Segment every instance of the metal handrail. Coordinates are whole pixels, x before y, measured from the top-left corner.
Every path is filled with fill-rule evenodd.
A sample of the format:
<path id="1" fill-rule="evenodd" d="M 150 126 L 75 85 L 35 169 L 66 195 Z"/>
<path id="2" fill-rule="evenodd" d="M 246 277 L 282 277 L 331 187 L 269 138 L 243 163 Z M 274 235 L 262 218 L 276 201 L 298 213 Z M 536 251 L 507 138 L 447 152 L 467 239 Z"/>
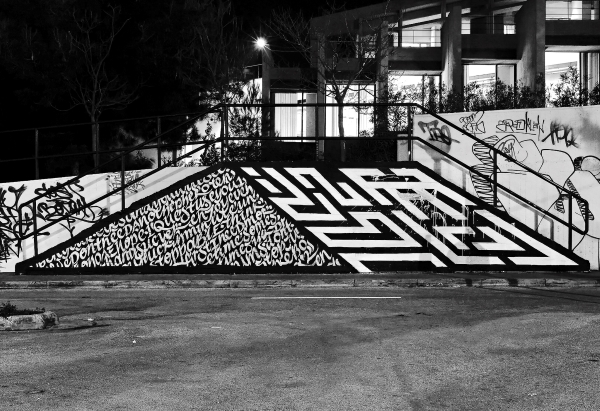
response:
<path id="1" fill-rule="evenodd" d="M 415 103 L 414 106 L 416 106 L 426 113 L 443 122 L 447 125 L 476 141 L 498 154 L 502 157 L 512 162 L 517 164 L 527 171 L 539 177 L 562 191 L 572 194 L 574 197 L 584 201 L 579 195 L 559 185 L 542 174 L 534 170 L 522 163 L 509 156 L 502 151 L 487 143 L 466 131 L 466 130 L 460 128 L 454 124 L 446 120 L 442 117 L 426 109 L 419 104 Z"/>
<path id="2" fill-rule="evenodd" d="M 498 187 L 506 192 L 546 215 L 549 215 L 559 222 L 582 235 L 586 235 L 589 229 L 589 220 L 585 217 L 585 229 L 581 230 L 577 227 L 572 225 L 534 203 L 530 201 L 486 175 L 470 167 L 462 161 L 447 153 L 420 137 L 413 136 L 411 140 L 417 140 L 423 143 L 435 151 L 443 155 L 458 164 L 488 181 L 493 184 L 495 191 Z M 586 215 L 589 206 L 587 200 L 581 198 L 581 201 L 585 203 L 586 209 Z M 569 250 L 572 250 L 572 237 L 570 234 L 569 243 Z M 573 211 L 570 208 L 570 213 Z"/>
<path id="3" fill-rule="evenodd" d="M 94 122 L 71 123 L 67 124 L 56 125 L 26 128 L 20 129 L 0 130 L 0 134 L 22 132 L 30 131 L 55 129 L 60 128 L 73 127 L 98 125 L 122 122 L 136 121 L 141 120 L 147 120 L 161 118 L 161 119 L 166 118 L 186 116 L 195 116 L 203 112 L 178 113 L 176 114 L 160 115 L 139 117 L 127 118 L 123 119 L 105 120 Z"/>
<path id="4" fill-rule="evenodd" d="M 128 187 L 135 184 L 149 176 L 150 176 L 167 167 L 171 164 L 175 164 L 182 159 L 192 155 L 199 151 L 204 149 L 209 145 L 215 144 L 224 140 L 224 138 L 220 138 L 202 143 L 201 144 L 203 145 L 181 156 L 174 160 L 171 160 L 141 176 L 126 183 L 123 183 L 124 179 L 121 179 L 122 183 L 120 187 L 113 190 L 73 210 L 70 214 L 62 216 L 61 218 L 54 220 L 42 227 L 36 228 L 33 232 L 20 237 L 22 241 L 32 236 L 36 236 L 42 231 L 64 220 L 68 219 L 71 215 L 76 214 L 85 209 L 120 191 L 123 192 Z M 20 209 L 26 205 L 19 206 L 19 216 L 21 218 Z M 79 180 L 71 180 L 75 182 Z M 122 197 L 123 202 L 124 197 Z"/>
<path id="5" fill-rule="evenodd" d="M 121 188 L 114 190 L 99 199 L 106 198 L 118 191 L 122 191 L 122 203 L 124 206 L 124 189 L 132 184 L 125 185 L 123 176 L 124 172 L 124 159 L 132 152 L 141 150 L 150 143 L 175 130 L 194 122 L 210 113 L 214 112 L 223 105 L 219 104 L 206 110 L 168 130 L 148 140 L 128 149 L 120 150 L 122 155 L 116 156 L 86 172 L 70 179 L 63 183 L 59 184 L 42 194 L 36 196 L 20 205 L 17 210 L 19 219 L 19 236 L 21 241 L 35 235 L 35 253 L 37 256 L 37 235 L 40 231 L 49 227 L 82 210 L 80 208 L 58 220 L 54 220 L 50 223 L 41 228 L 37 229 L 36 204 L 39 199 L 46 197 L 71 184 L 79 182 L 85 176 L 90 175 L 116 160 L 121 159 Z M 33 204 L 32 211 L 32 216 L 34 231 L 25 237 L 22 232 L 23 218 L 22 210 L 31 204 Z M 164 168 L 174 160 L 161 165 L 146 175 L 150 175 Z M 189 153 L 195 153 L 199 148 Z M 87 202 L 87 207 L 91 204 Z"/>
<path id="6" fill-rule="evenodd" d="M 495 191 L 499 187 L 544 214 L 549 215 L 563 224 L 569 226 L 569 250 L 572 244 L 572 230 L 584 235 L 588 232 L 589 224 L 587 217 L 589 213 L 589 203 L 577 194 L 557 184 L 538 172 L 519 162 L 493 146 L 483 141 L 440 116 L 431 112 L 418 103 L 349 103 L 341 106 L 346 107 L 404 107 L 409 108 L 408 123 L 408 137 L 386 137 L 385 140 L 408 140 L 412 148 L 412 140 L 420 141 L 436 151 L 441 153 L 453 161 L 493 183 Z M 114 150 L 122 153 L 108 161 L 41 194 L 18 206 L 19 224 L 19 236 L 22 241 L 34 235 L 34 243 L 35 255 L 38 255 L 37 238 L 41 231 L 120 191 L 123 210 L 125 206 L 125 189 L 147 177 L 211 145 L 234 140 L 285 140 L 298 139 L 298 137 L 283 138 L 279 137 L 256 138 L 252 139 L 244 138 L 230 138 L 226 130 L 224 136 L 214 140 L 204 142 L 169 144 L 173 146 L 192 145 L 202 145 L 184 155 L 167 162 L 140 177 L 126 183 L 124 176 L 124 160 L 127 155 L 135 151 L 149 148 L 149 143 L 160 139 L 163 135 L 190 124 L 207 115 L 221 109 L 225 112 L 232 108 L 262 108 L 287 107 L 341 107 L 337 104 L 328 104 L 310 103 L 301 105 L 295 104 L 221 104 L 211 107 L 180 124 L 136 146 L 122 150 Z M 496 168 L 494 168 L 494 176 L 493 180 L 422 139 L 413 135 L 411 128 L 415 128 L 412 120 L 413 108 L 417 108 L 488 148 L 494 152 L 494 160 L 499 155 L 509 161 L 517 164 L 527 171 L 535 175 L 554 186 L 561 192 L 568 193 L 570 203 L 574 197 L 585 205 L 585 229 L 581 230 L 573 225 L 572 220 L 573 207 L 569 207 L 569 223 L 565 222 L 561 219 L 500 184 L 496 180 Z M 67 185 L 78 182 L 83 177 L 91 174 L 108 164 L 119 159 L 121 160 L 121 185 L 102 196 L 76 209 L 69 214 L 51 222 L 42 227 L 37 227 L 36 204 L 38 200 L 54 193 Z M 23 208 L 28 208 L 32 209 L 33 231 L 25 236 L 22 230 L 23 222 Z M 347 140 L 356 141 L 362 137 L 316 137 L 303 137 L 303 141 L 340 140 Z M 366 139 L 384 139 L 375 137 L 367 137 Z M 226 116 L 221 116 L 222 123 Z M 151 147 L 165 147 L 160 145 Z M 33 203 L 33 207 L 28 206 Z"/>

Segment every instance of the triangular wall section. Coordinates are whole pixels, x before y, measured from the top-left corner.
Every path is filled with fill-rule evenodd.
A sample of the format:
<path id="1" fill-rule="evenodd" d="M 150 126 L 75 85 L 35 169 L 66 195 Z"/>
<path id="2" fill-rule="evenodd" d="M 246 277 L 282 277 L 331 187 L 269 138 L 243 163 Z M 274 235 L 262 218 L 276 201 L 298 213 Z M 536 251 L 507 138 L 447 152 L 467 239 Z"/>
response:
<path id="1" fill-rule="evenodd" d="M 229 272 L 236 272 L 236 267 L 263 268 L 268 272 L 278 267 L 296 267 L 291 271 L 303 271 L 312 267 L 341 269 L 338 258 L 305 237 L 292 222 L 259 195 L 245 180 L 229 168 L 211 168 L 201 173 L 197 178 L 140 206 L 134 204 L 131 211 L 120 218 L 111 218 L 83 232 L 68 243 L 54 248 L 31 260 L 21 263 L 39 269 L 55 268 L 148 267 L 227 267 Z"/>

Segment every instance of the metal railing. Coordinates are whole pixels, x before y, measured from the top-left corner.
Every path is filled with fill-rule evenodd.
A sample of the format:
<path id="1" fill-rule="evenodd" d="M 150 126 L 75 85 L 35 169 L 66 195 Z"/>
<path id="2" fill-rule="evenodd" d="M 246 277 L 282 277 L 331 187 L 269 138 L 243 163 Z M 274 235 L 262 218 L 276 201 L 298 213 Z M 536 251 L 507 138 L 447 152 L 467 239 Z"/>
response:
<path id="1" fill-rule="evenodd" d="M 556 1 L 546 1 L 546 20 L 599 20 L 599 1 L 581 1 L 577 2 L 569 1 Z"/>
<path id="2" fill-rule="evenodd" d="M 488 22 L 479 21 L 475 22 L 471 21 L 463 20 L 461 24 L 461 34 L 490 34 L 507 35 L 516 34 L 516 26 L 514 23 L 492 22 L 494 21 Z"/>
<path id="3" fill-rule="evenodd" d="M 176 165 L 182 160 L 209 148 L 220 148 L 219 162 L 228 161 L 228 151 L 234 147 L 234 142 L 239 141 L 248 148 L 260 154 L 263 146 L 267 146 L 269 142 L 291 144 L 285 141 L 298 141 L 298 137 L 271 137 L 264 133 L 247 136 L 230 135 L 229 116 L 231 110 L 251 110 L 264 127 L 270 120 L 267 114 L 277 107 L 298 107 L 298 104 L 233 104 L 214 106 L 207 110 L 137 146 L 117 151 L 119 155 L 89 171 L 56 186 L 18 206 L 19 236 L 21 241 L 33 236 L 34 242 L 34 254 L 38 256 L 38 236 L 42 235 L 50 227 L 117 193 L 121 195 L 121 210 L 125 209 L 125 193 L 127 188 L 169 166 Z M 374 124 L 383 124 L 388 118 L 388 109 L 402 109 L 407 111 L 407 125 L 405 129 L 382 130 L 376 126 L 373 137 L 339 137 L 320 135 L 322 127 L 315 127 L 315 136 L 303 136 L 303 144 L 315 144 L 314 159 L 323 160 L 321 155 L 325 145 L 339 142 L 339 148 L 343 152 L 345 146 L 364 142 L 383 141 L 391 142 L 408 141 L 408 160 L 413 161 L 415 141 L 423 144 L 432 150 L 489 182 L 493 188 L 494 204 L 497 203 L 499 189 L 534 209 L 540 213 L 553 219 L 568 227 L 568 249 L 573 250 L 573 231 L 585 236 L 589 228 L 589 203 L 576 193 L 562 187 L 538 172 L 519 162 L 494 146 L 487 143 L 436 114 L 415 103 L 403 103 L 391 104 L 371 103 L 369 104 L 344 104 L 348 107 L 371 109 L 374 114 Z M 173 158 L 142 176 L 129 180 L 125 180 L 125 157 L 134 151 L 162 147 L 155 143 L 170 133 L 194 126 L 195 122 L 212 113 L 218 113 L 221 124 L 220 137 L 213 140 L 190 143 L 199 146 L 187 153 Z M 107 193 L 73 210 L 69 214 L 49 222 L 41 227 L 37 226 L 38 203 L 45 197 L 49 197 L 62 188 L 74 183 L 78 183 L 82 178 L 95 172 L 112 161 L 121 161 L 121 178 L 120 185 Z M 490 150 L 493 154 L 493 175 L 489 176 L 482 173 L 422 138 L 414 135 L 413 118 L 416 109 L 433 117 L 448 127 L 454 129 Z M 499 157 L 516 164 L 524 170 L 556 188 L 561 196 L 567 196 L 570 206 L 567 221 L 523 197 L 497 181 L 497 166 Z M 585 228 L 583 230 L 573 224 L 573 199 L 582 205 Z M 325 107 L 340 107 L 336 104 L 304 104 L 303 107 L 314 107 L 315 121 L 319 125 L 319 115 L 325 115 Z M 377 113 L 384 117 L 383 123 L 377 121 Z M 33 229 L 31 232 L 23 232 L 24 225 Z M 173 146 L 181 146 L 189 143 L 178 143 Z M 24 218 L 32 223 L 23 224 Z M 31 213 L 31 217 L 26 216 L 27 210 Z M 344 161 L 343 154 L 340 160 Z"/>
<path id="4" fill-rule="evenodd" d="M 431 29 L 403 29 L 400 34 L 402 36 L 399 40 L 401 43 L 401 47 L 441 47 L 441 31 L 438 27 Z"/>
<path id="5" fill-rule="evenodd" d="M 9 158 L 0 158 L 0 165 L 11 164 L 22 162 L 33 162 L 33 179 L 47 178 L 43 175 L 40 163 L 45 160 L 54 160 L 62 158 L 76 158 L 88 160 L 92 167 L 97 167 L 100 163 L 101 156 L 121 152 L 124 148 L 106 149 L 101 149 L 102 143 L 102 130 L 114 126 L 145 126 L 153 131 L 155 136 L 160 135 L 165 124 L 174 121 L 181 123 L 186 121 L 191 117 L 197 116 L 200 112 L 191 112 L 168 115 L 150 116 L 92 122 L 74 123 L 62 125 L 5 130 L 0 131 L 0 138 L 9 138 L 20 141 L 20 146 L 28 145 L 33 152 L 32 156 Z M 78 146 L 90 146 L 91 150 L 82 150 L 71 152 L 64 152 L 65 138 L 76 135 Z M 52 140 L 58 134 L 62 140 L 54 151 L 64 150 L 58 154 L 41 154 L 48 150 L 48 140 Z M 158 139 L 156 145 L 166 150 L 173 147 Z M 88 134 L 88 144 L 82 144 L 80 136 L 84 133 Z M 92 128 L 98 136 L 97 141 L 92 141 Z M 159 166 L 161 160 L 159 155 L 158 160 Z M 58 177 L 56 174 L 49 177 Z M 7 150 L 2 154 L 8 154 Z M 27 140 L 31 140 L 27 145 Z"/>

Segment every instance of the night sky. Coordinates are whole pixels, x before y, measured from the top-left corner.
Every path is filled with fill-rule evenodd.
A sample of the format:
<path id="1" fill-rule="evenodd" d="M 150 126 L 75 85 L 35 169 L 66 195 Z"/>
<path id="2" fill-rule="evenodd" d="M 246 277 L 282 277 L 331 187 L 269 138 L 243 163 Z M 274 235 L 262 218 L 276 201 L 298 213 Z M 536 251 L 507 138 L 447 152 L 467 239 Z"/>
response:
<path id="1" fill-rule="evenodd" d="M 288 48 L 286 44 L 273 36 L 269 36 L 268 22 L 273 10 L 282 9 L 290 9 L 293 11 L 302 11 L 305 17 L 315 17 L 321 15 L 323 8 L 328 8 L 326 0 L 303 0 L 292 2 L 287 2 L 280 0 L 232 0 L 235 14 L 243 21 L 243 29 L 248 34 L 249 41 L 261 35 L 268 39 L 270 47 L 274 52 L 273 54 L 276 62 L 285 65 L 287 59 L 290 66 L 299 61 L 286 53 L 278 53 L 277 50 L 284 50 Z M 343 6 L 347 9 L 352 9 L 369 5 L 374 4 L 382 3 L 382 0 L 349 0 L 345 2 L 339 0 L 334 2 L 330 0 L 329 4 L 334 4 L 337 9 Z"/>

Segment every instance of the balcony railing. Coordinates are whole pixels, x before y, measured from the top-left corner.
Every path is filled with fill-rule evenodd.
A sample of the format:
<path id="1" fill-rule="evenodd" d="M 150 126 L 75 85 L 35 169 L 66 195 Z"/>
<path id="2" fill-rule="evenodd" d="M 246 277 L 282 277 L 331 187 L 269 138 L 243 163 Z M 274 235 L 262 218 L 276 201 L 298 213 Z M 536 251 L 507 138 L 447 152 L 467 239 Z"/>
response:
<path id="1" fill-rule="evenodd" d="M 401 37 L 401 47 L 441 47 L 441 40 L 440 29 L 436 27 L 431 28 L 423 29 L 408 29 L 402 30 Z M 395 33 L 395 45 L 399 42 L 398 35 Z"/>
<path id="2" fill-rule="evenodd" d="M 516 34 L 516 26 L 514 23 L 482 22 L 479 21 L 475 22 L 472 20 L 463 20 L 461 26 L 461 34 L 500 34 L 507 35 Z"/>
<path id="3" fill-rule="evenodd" d="M 599 11 L 600 1 L 553 1 L 546 1 L 546 20 L 599 20 Z"/>

